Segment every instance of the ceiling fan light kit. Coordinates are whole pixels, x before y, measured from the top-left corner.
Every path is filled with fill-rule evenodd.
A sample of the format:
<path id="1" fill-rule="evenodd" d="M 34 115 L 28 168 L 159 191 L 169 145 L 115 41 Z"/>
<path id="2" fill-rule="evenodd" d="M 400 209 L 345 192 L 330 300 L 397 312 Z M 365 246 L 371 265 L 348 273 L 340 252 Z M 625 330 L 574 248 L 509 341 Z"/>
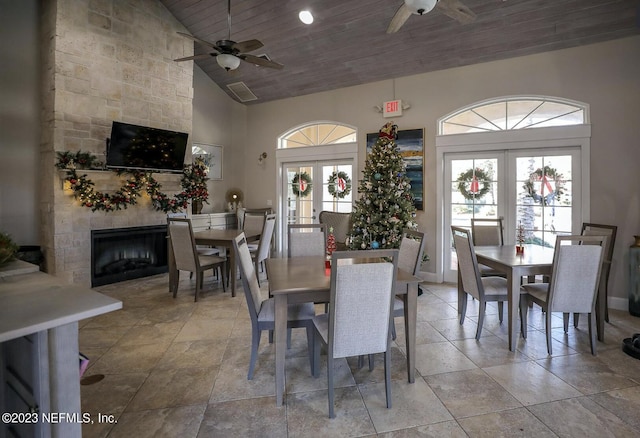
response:
<path id="1" fill-rule="evenodd" d="M 225 54 L 223 53 L 216 56 L 217 63 L 227 71 L 234 70 L 239 67 L 240 63 L 240 59 L 233 55 L 229 54 Z"/>
<path id="2" fill-rule="evenodd" d="M 405 3 L 410 9 L 413 13 L 418 15 L 422 15 L 431 11 L 435 7 L 438 0 L 406 0 Z"/>
<path id="3" fill-rule="evenodd" d="M 393 17 L 387 29 L 388 34 L 394 33 L 398 31 L 412 15 L 419 15 L 421 16 L 430 12 L 435 8 L 441 13 L 463 24 L 471 23 L 475 20 L 476 16 L 461 0 L 404 0 L 402 4 Z"/>

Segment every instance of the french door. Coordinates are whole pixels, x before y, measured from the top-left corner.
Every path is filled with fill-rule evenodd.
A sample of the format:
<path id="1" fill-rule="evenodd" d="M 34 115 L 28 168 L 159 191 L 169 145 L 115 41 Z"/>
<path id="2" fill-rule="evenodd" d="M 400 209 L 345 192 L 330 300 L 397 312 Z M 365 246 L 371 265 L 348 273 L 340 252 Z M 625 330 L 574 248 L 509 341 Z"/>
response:
<path id="1" fill-rule="evenodd" d="M 318 223 L 318 216 L 321 211 L 351 212 L 353 199 L 356 188 L 353 184 L 354 178 L 354 168 L 352 159 L 302 161 L 282 163 L 281 183 L 282 203 L 281 217 L 286 220 L 281 221 L 285 226 L 281 228 L 283 237 L 286 234 L 286 224 L 305 224 Z M 330 188 L 330 180 L 333 175 L 335 182 Z M 346 175 L 346 178 L 337 178 L 338 174 L 342 177 Z M 334 196 L 331 192 L 332 191 L 339 196 Z M 283 238 L 283 248 L 285 243 Z"/>
<path id="2" fill-rule="evenodd" d="M 522 225 L 526 243 L 553 247 L 556 235 L 573 233 L 580 229 L 582 218 L 581 195 L 581 158 L 580 149 L 576 147 L 552 149 L 521 149 L 505 151 L 491 151 L 476 153 L 444 153 L 443 244 L 443 271 L 445 281 L 457 281 L 457 261 L 451 238 L 450 225 L 470 227 L 472 218 L 491 218 L 504 217 L 504 236 L 505 244 L 515 244 L 516 230 Z"/>

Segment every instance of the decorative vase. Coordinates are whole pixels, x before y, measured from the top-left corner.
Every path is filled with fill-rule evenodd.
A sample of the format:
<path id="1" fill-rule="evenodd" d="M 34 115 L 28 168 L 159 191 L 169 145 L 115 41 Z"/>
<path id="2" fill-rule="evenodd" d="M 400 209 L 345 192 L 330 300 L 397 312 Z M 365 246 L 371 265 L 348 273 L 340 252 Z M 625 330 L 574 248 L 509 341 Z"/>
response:
<path id="1" fill-rule="evenodd" d="M 200 214 L 202 210 L 203 206 L 203 202 L 201 201 L 196 200 L 192 201 L 192 214 Z"/>
<path id="2" fill-rule="evenodd" d="M 524 246 L 522 245 L 517 245 L 516 248 L 516 254 L 519 255 L 524 255 Z"/>

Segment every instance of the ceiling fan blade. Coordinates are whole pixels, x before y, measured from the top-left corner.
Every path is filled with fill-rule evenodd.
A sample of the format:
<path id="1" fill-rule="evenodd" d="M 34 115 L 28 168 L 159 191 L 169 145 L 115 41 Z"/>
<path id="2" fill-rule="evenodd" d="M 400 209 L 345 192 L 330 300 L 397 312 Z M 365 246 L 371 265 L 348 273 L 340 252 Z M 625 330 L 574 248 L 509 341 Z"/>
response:
<path id="1" fill-rule="evenodd" d="M 436 7 L 440 12 L 457 21 L 463 24 L 467 24 L 473 22 L 476 18 L 476 14 L 473 12 L 465 5 L 459 0 L 440 0 L 436 5 Z"/>
<path id="2" fill-rule="evenodd" d="M 233 49 L 237 50 L 242 53 L 246 52 L 250 52 L 258 49 L 263 47 L 263 43 L 255 39 L 239 42 L 233 44 Z"/>
<path id="3" fill-rule="evenodd" d="M 391 21 L 389 25 L 386 33 L 389 34 L 397 32 L 404 24 L 412 14 L 412 12 L 406 4 L 407 3 L 403 3 L 397 11 Z"/>
<path id="4" fill-rule="evenodd" d="M 252 55 L 246 54 L 237 55 L 237 57 L 245 61 L 259 66 L 277 69 L 281 70 L 284 66 L 283 65 L 273 61 Z"/>
<path id="5" fill-rule="evenodd" d="M 210 47 L 216 50 L 216 51 L 220 51 L 217 45 L 216 45 L 212 43 L 198 38 L 186 33 L 178 31 L 178 34 L 193 40 L 202 44 Z"/>
<path id="6" fill-rule="evenodd" d="M 192 60 L 204 59 L 217 56 L 217 54 L 215 53 L 210 53 L 206 54 L 202 54 L 191 56 L 175 59 L 173 61 L 178 62 Z"/>

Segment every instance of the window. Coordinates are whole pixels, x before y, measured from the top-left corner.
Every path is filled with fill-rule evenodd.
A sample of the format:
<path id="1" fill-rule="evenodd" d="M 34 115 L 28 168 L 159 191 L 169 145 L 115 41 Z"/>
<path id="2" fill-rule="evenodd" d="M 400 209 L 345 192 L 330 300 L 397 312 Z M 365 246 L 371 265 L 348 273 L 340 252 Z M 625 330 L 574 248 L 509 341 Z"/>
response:
<path id="1" fill-rule="evenodd" d="M 356 143 L 356 130 L 350 127 L 329 122 L 323 123 L 316 123 L 297 128 L 281 137 L 279 148 L 283 149 L 333 144 L 352 143 Z"/>
<path id="2" fill-rule="evenodd" d="M 545 97 L 509 97 L 480 102 L 459 110 L 441 119 L 439 126 L 439 135 L 445 135 L 481 132 L 514 130 L 544 127 L 576 125 L 587 123 L 587 114 L 585 106 L 577 102 Z"/>

